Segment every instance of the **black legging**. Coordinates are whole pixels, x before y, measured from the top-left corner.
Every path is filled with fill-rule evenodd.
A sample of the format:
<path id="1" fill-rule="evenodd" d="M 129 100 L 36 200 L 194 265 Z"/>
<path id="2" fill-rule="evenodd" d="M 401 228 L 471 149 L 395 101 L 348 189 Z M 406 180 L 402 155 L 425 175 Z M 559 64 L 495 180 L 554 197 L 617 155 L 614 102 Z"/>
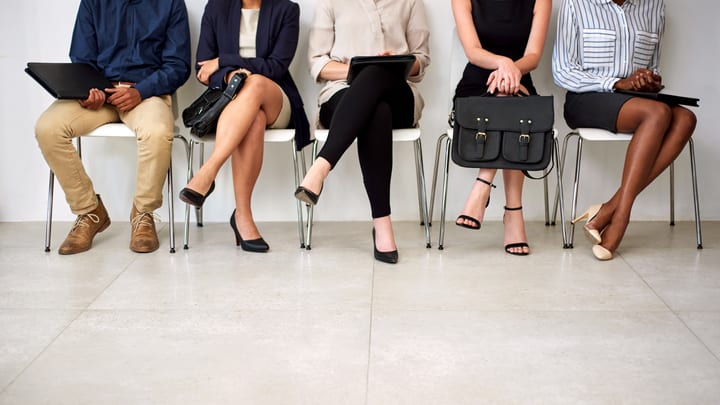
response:
<path id="1" fill-rule="evenodd" d="M 411 128 L 414 120 L 414 96 L 407 82 L 401 78 L 382 68 L 373 66 L 364 69 L 353 81 L 351 86 L 338 92 L 320 108 L 320 123 L 329 130 L 328 139 L 318 156 L 323 157 L 334 167 L 347 149 L 357 139 L 358 154 L 365 188 L 370 201 L 373 219 L 390 215 L 390 185 L 392 169 L 392 128 Z"/>

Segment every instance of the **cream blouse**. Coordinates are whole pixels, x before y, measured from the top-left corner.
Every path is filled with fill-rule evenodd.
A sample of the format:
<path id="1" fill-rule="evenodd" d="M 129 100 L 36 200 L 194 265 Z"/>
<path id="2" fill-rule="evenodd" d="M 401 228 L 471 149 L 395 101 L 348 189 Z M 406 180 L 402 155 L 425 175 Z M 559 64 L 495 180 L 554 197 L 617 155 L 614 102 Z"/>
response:
<path id="1" fill-rule="evenodd" d="M 318 0 L 314 18 L 309 37 L 309 51 L 310 73 L 317 82 L 323 81 L 318 77 L 324 66 L 332 60 L 347 64 L 353 56 L 375 55 L 385 50 L 389 50 L 394 54 L 414 54 L 419 61 L 420 69 L 418 74 L 409 78 L 409 83 L 415 99 L 415 124 L 419 121 L 424 102 L 414 84 L 422 80 L 426 67 L 430 64 L 429 49 L 429 29 L 422 0 Z M 318 106 L 324 104 L 338 91 L 349 86 L 345 80 L 328 81 L 319 94 Z"/>

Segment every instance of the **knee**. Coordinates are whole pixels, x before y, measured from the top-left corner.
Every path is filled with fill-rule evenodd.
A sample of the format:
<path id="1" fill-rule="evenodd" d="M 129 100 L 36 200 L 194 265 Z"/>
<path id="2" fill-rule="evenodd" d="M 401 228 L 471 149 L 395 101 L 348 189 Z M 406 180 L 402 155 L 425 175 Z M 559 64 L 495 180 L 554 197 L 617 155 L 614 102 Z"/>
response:
<path id="1" fill-rule="evenodd" d="M 240 92 L 241 97 L 246 100 L 253 99 L 260 100 L 261 96 L 268 90 L 267 85 L 272 82 L 265 77 L 259 74 L 255 74 L 248 77 L 245 82 Z"/>
<path id="2" fill-rule="evenodd" d="M 140 128 L 135 128 L 137 139 L 139 143 L 147 144 L 160 147 L 164 146 L 171 145 L 173 140 L 174 127 L 172 122 L 163 122 L 159 120 L 153 120 L 153 121 L 146 123 Z"/>
<path id="3" fill-rule="evenodd" d="M 673 118 L 673 113 L 671 107 L 664 103 L 658 102 L 653 102 L 646 106 L 645 113 L 645 121 L 652 123 L 659 126 L 663 128 L 668 128 Z"/>
<path id="4" fill-rule="evenodd" d="M 57 121 L 50 119 L 45 115 L 42 115 L 35 124 L 35 136 L 39 146 L 43 149 L 48 146 L 63 140 L 64 139 L 69 140 L 69 136 L 63 136 L 64 133 L 58 125 Z"/>
<path id="5" fill-rule="evenodd" d="M 683 129 L 683 133 L 687 134 L 688 139 L 692 135 L 697 123 L 697 119 L 695 114 L 691 111 L 686 108 L 682 107 L 674 107 L 672 111 L 672 118 L 674 123 Z"/>

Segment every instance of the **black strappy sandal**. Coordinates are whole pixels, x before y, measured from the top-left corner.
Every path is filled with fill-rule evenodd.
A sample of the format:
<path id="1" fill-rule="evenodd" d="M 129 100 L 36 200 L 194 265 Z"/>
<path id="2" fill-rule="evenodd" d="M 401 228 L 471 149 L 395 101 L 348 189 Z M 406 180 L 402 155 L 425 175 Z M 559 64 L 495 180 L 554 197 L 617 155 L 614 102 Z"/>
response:
<path id="1" fill-rule="evenodd" d="M 523 256 L 530 254 L 524 251 L 516 252 L 511 251 L 511 249 L 518 248 L 529 248 L 528 243 L 524 242 L 518 242 L 514 243 L 509 243 L 504 246 L 505 252 L 512 255 Z M 504 211 L 515 211 L 522 210 L 522 206 L 511 208 L 504 206 Z M 504 224 L 504 217 L 503 222 Z"/>
<path id="2" fill-rule="evenodd" d="M 477 219 L 473 217 L 467 215 L 461 214 L 456 219 L 456 225 L 462 227 L 470 229 L 476 230 L 481 228 L 481 222 Z M 496 188 L 496 186 L 490 182 L 487 181 L 481 178 L 477 177 L 475 181 L 479 181 L 488 185 L 492 188 Z M 470 224 L 458 223 L 459 220 L 469 221 L 473 222 Z M 489 195 L 486 204 L 486 209 L 489 205 L 490 201 L 490 197 Z"/>

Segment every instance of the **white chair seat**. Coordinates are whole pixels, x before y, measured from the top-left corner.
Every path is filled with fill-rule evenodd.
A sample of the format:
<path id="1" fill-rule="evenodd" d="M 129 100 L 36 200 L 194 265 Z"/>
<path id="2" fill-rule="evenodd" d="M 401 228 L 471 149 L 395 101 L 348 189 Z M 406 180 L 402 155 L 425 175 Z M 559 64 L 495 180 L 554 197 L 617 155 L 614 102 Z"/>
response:
<path id="1" fill-rule="evenodd" d="M 295 186 L 297 187 L 305 172 L 305 157 L 302 151 L 296 151 L 295 134 L 295 129 L 265 129 L 264 143 L 289 143 L 293 154 L 293 162 Z M 187 138 L 189 142 L 187 179 L 188 183 L 193 176 L 193 164 L 195 156 L 195 145 L 199 145 L 199 150 L 198 154 L 200 159 L 198 167 L 202 167 L 204 160 L 204 145 L 214 143 L 216 139 L 216 133 L 207 134 L 201 138 L 189 132 Z M 298 233 L 301 248 L 305 248 L 305 238 L 303 226 L 303 222 L 302 205 L 298 199 L 296 202 L 297 213 Z M 190 204 L 186 204 L 184 232 L 184 249 L 189 249 Z M 203 208 L 195 208 L 197 226 L 203 226 Z M 299 153 L 300 159 L 297 158 Z"/>
<path id="2" fill-rule="evenodd" d="M 622 141 L 627 142 L 631 141 L 633 133 L 616 133 L 602 129 L 592 128 L 578 128 L 568 133 L 565 137 L 563 151 L 561 159 L 561 169 L 564 168 L 565 161 L 569 140 L 574 136 L 578 137 L 576 153 L 575 175 L 573 187 L 573 192 L 570 216 L 570 220 L 576 215 L 583 145 L 584 141 L 595 142 L 613 142 Z M 702 250 L 701 222 L 700 218 L 696 168 L 694 149 L 694 143 L 691 137 L 688 143 L 688 148 L 690 156 L 691 176 L 693 195 L 697 248 Z M 674 198 L 674 162 L 669 165 L 670 191 L 670 225 L 675 225 Z M 572 248 L 574 243 L 574 224 L 570 223 L 563 226 L 569 228 L 566 247 Z M 553 211 L 553 223 L 557 210 L 557 203 Z"/>
<path id="3" fill-rule="evenodd" d="M 420 128 L 406 128 L 402 129 L 393 129 L 393 142 L 412 142 L 420 139 L 421 133 Z M 326 142 L 328 136 L 329 130 L 327 129 L 315 129 L 315 139 L 320 142 Z"/>
<path id="4" fill-rule="evenodd" d="M 632 137 L 633 133 L 616 133 L 602 129 L 592 128 L 579 128 L 575 131 L 584 139 L 588 141 L 630 141 Z"/>
<path id="5" fill-rule="evenodd" d="M 82 158 L 81 138 L 93 137 L 120 138 L 136 138 L 135 132 L 129 127 L 122 123 L 108 123 L 98 127 L 76 139 L 78 153 Z M 174 218 L 174 191 L 172 179 L 172 158 L 167 173 L 167 197 L 169 224 L 168 228 L 169 232 L 169 249 L 170 253 L 175 253 Z M 52 227 L 52 211 L 54 196 L 54 173 L 50 170 L 46 224 L 45 251 L 50 251 L 50 246 Z M 179 133 L 179 129 L 176 125 L 174 128 L 174 139 L 179 139 L 185 142 L 185 140 Z M 173 104 L 175 103 L 175 99 L 173 95 Z"/>
<path id="6" fill-rule="evenodd" d="M 84 135 L 85 137 L 89 137 L 93 136 L 98 137 L 129 137 L 134 138 L 136 137 L 135 132 L 126 125 L 122 123 L 108 123 L 101 126 Z"/>
<path id="7" fill-rule="evenodd" d="M 421 225 L 424 226 L 426 237 L 426 247 L 430 249 L 431 245 L 429 226 L 430 224 L 427 208 L 427 202 L 424 171 L 424 164 L 422 155 L 421 132 L 419 128 L 406 128 L 404 129 L 393 129 L 392 134 L 393 138 L 393 142 L 413 142 L 415 155 L 416 177 L 418 193 L 418 202 Z M 313 154 L 313 162 L 317 157 L 318 149 L 318 143 L 327 141 L 329 129 L 315 129 L 314 133 Z M 308 219 L 306 235 L 306 249 L 310 250 L 311 246 L 314 206 L 308 206 Z"/>

